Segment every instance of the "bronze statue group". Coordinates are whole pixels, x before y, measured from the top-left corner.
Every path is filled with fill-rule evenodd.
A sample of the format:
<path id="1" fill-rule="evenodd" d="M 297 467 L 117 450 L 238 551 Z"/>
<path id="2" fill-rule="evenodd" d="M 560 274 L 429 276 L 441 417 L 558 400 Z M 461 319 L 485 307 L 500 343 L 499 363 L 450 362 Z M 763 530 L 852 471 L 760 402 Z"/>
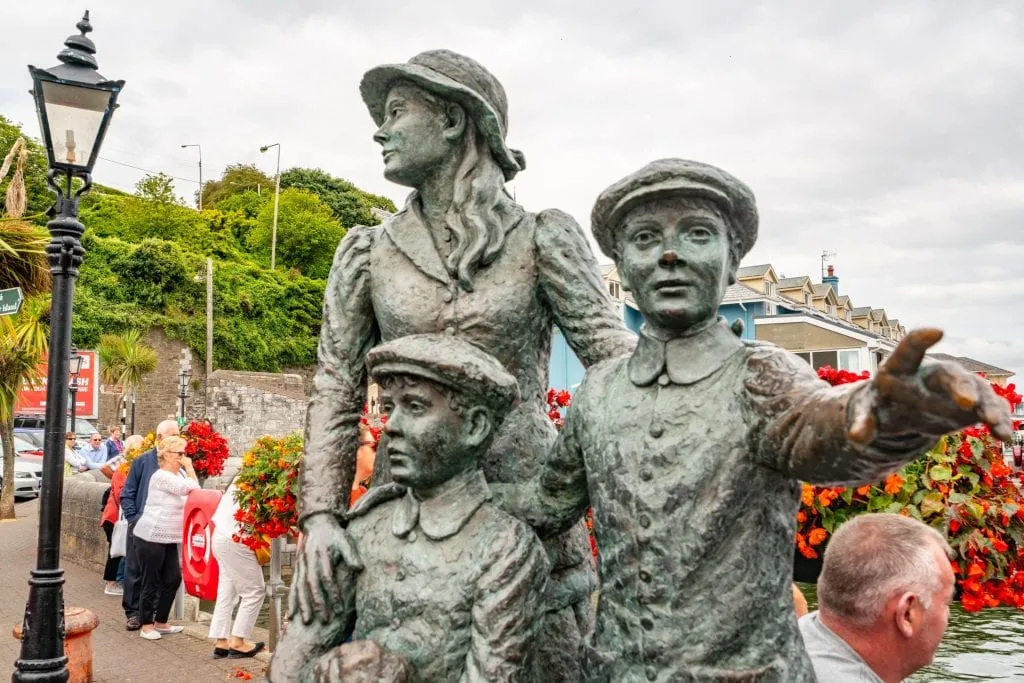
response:
<path id="1" fill-rule="evenodd" d="M 928 449 L 940 434 L 982 421 L 1004 439 L 1011 431 L 1008 408 L 982 380 L 948 363 L 921 361 L 942 333 L 928 328 L 909 333 L 870 382 L 830 388 L 803 360 L 774 346 L 741 341 L 717 316 L 718 305 L 757 236 L 758 216 L 753 191 L 733 176 L 709 164 L 672 158 L 654 161 L 599 193 L 591 217 L 592 234 L 646 319 L 639 338 L 625 328 L 608 297 L 584 232 L 569 214 L 553 209 L 531 214 L 510 197 L 504 184 L 525 168 L 525 155 L 506 145 L 508 102 L 499 80 L 471 58 L 437 49 L 366 72 L 359 89 L 376 126 L 387 179 L 413 189 L 404 209 L 381 226 L 351 228 L 338 248 L 327 286 L 316 376 L 306 422 L 306 453 L 301 473 L 300 522 L 304 535 L 289 600 L 293 617 L 272 659 L 268 678 L 280 681 L 814 681 L 814 673 L 798 629 L 791 592 L 794 522 L 802 481 L 842 486 L 873 482 Z M 588 370 L 558 435 L 544 415 L 551 333 L 556 325 Z M 361 412 L 368 381 L 378 382 L 388 419 L 369 492 L 349 511 Z M 590 509 L 600 554 L 595 569 L 582 516 Z"/>

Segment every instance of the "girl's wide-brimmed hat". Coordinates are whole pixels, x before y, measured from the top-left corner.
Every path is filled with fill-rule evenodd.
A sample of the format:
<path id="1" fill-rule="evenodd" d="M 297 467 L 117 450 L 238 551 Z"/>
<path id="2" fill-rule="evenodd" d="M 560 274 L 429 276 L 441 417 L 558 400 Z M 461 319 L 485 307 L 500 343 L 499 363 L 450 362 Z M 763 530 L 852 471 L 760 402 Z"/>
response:
<path id="1" fill-rule="evenodd" d="M 365 74 L 360 84 L 361 95 L 378 127 L 385 118 L 385 105 L 388 92 L 396 81 L 407 81 L 445 99 L 462 105 L 472 118 L 479 132 L 487 142 L 493 157 L 503 171 L 507 182 L 526 167 L 524 153 L 508 147 L 505 142 L 507 131 L 507 97 L 502 85 L 487 69 L 473 59 L 448 50 L 429 50 L 414 56 L 406 64 L 391 64 L 375 67 Z"/>

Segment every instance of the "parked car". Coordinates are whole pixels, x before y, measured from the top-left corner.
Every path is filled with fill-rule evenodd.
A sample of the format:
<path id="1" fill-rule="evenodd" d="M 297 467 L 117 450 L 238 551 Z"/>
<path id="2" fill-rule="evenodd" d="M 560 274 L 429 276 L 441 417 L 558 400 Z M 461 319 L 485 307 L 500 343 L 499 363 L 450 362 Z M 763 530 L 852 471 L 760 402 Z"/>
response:
<path id="1" fill-rule="evenodd" d="M 26 440 L 32 441 L 42 448 L 45 419 L 42 415 L 25 415 L 15 415 L 14 430 L 16 435 Z M 87 446 L 93 433 L 99 433 L 95 426 L 86 419 L 76 417 L 74 427 L 68 422 L 67 429 L 76 433 L 78 447 Z"/>
<path id="2" fill-rule="evenodd" d="M 15 498 L 28 498 L 38 496 L 42 475 L 42 452 L 33 445 L 15 436 L 14 441 L 15 454 L 14 465 L 14 478 Z M 2 485 L 3 477 L 3 471 L 2 467 L 3 457 L 0 455 L 0 485 Z M 4 445 L 0 441 L 0 454 Z"/>

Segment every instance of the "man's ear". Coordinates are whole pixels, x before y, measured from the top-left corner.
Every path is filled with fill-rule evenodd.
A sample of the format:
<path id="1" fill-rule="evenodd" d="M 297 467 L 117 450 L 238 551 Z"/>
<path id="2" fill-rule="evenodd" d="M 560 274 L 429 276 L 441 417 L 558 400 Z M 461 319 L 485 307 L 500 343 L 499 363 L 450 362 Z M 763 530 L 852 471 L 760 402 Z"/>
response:
<path id="1" fill-rule="evenodd" d="M 906 638 L 912 638 L 918 629 L 918 625 L 919 613 L 923 607 L 918 596 L 910 591 L 899 595 L 895 600 L 895 608 L 893 616 L 897 630 Z"/>
<path id="2" fill-rule="evenodd" d="M 492 432 L 492 422 L 490 411 L 486 408 L 482 406 L 474 406 L 468 410 L 464 420 L 463 429 L 463 437 L 467 446 L 475 447 L 485 442 Z"/>
<path id="3" fill-rule="evenodd" d="M 467 123 L 467 115 L 465 110 L 461 105 L 454 103 L 447 103 L 445 106 L 445 112 L 447 119 L 447 125 L 444 132 L 445 137 L 452 143 L 462 138 L 466 131 Z"/>

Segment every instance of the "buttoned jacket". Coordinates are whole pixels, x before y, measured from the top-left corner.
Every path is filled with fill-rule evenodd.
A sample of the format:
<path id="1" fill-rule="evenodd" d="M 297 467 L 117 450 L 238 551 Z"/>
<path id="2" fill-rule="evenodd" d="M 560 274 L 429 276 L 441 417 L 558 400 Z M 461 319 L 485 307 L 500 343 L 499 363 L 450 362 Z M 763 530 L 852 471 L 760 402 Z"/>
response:
<path id="1" fill-rule="evenodd" d="M 801 359 L 772 345 L 743 343 L 721 322 L 693 336 L 663 341 L 643 332 L 634 355 L 591 367 L 575 398 L 560 438 L 529 496 L 552 531 L 570 523 L 592 505 L 601 585 L 594 647 L 587 658 L 591 681 L 814 681 L 813 670 L 801 642 L 791 596 L 794 532 L 802 480 L 839 486 L 874 482 L 932 445 L 927 437 L 911 435 L 861 446 L 847 440 L 847 408 L 868 383 L 830 387 Z"/>

